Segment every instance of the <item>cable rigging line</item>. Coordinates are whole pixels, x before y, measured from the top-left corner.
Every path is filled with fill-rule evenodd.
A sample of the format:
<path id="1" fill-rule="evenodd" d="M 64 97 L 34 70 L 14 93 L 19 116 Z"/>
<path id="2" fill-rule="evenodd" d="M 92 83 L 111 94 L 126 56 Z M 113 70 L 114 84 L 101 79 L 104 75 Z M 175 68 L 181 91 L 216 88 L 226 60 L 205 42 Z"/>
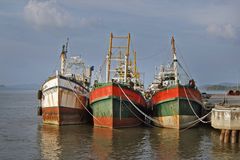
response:
<path id="1" fill-rule="evenodd" d="M 75 96 L 81 104 L 90 115 L 101 124 L 103 124 L 92 114 L 82 102 L 74 89 L 72 85 L 73 84 L 71 84 L 69 79 L 67 79 L 72 90 Z M 88 91 L 88 93 L 89 93 L 89 92 Z"/>

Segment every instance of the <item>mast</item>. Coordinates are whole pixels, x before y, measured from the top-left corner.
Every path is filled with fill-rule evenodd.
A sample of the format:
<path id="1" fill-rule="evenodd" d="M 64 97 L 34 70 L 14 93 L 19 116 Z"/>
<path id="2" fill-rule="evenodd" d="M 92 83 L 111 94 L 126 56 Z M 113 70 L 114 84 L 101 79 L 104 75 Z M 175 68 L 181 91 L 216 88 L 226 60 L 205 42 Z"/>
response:
<path id="1" fill-rule="evenodd" d="M 136 51 L 134 51 L 134 77 L 137 78 L 137 72 L 136 59 Z"/>
<path id="2" fill-rule="evenodd" d="M 176 53 L 175 42 L 174 35 L 172 35 L 171 42 L 172 49 L 173 59 L 173 65 L 175 76 L 175 84 L 177 84 L 179 80 L 178 79 L 178 69 L 177 62 L 178 64 L 177 59 Z"/>
<path id="3" fill-rule="evenodd" d="M 108 53 L 107 57 L 107 61 L 106 76 L 106 82 L 109 82 L 110 80 L 110 70 L 111 64 L 112 50 L 112 43 L 113 35 L 111 31 L 110 36 L 110 41 Z"/>
<path id="4" fill-rule="evenodd" d="M 122 59 L 122 53 L 120 49 L 119 54 L 119 58 L 118 56 L 119 62 L 118 61 L 119 71 L 119 75 L 120 79 L 123 79 L 123 75 L 124 77 L 123 72 L 124 74 L 122 67 L 122 62 L 123 64 Z"/>
<path id="5" fill-rule="evenodd" d="M 130 33 L 128 33 L 127 40 L 128 38 L 128 43 L 125 56 L 125 69 L 124 78 L 124 82 L 127 82 L 128 66 L 129 64 L 128 59 L 129 59 L 130 45 Z"/>
<path id="6" fill-rule="evenodd" d="M 64 75 L 65 71 L 66 59 L 67 58 L 66 55 L 65 45 L 62 46 L 62 51 L 60 55 L 61 61 L 61 75 Z"/>
<path id="7" fill-rule="evenodd" d="M 66 62 L 68 49 L 69 38 L 67 38 L 67 40 L 66 45 L 63 45 L 62 47 L 62 51 L 60 55 L 61 61 L 61 75 L 64 75 L 65 71 Z"/>
<path id="8" fill-rule="evenodd" d="M 118 72 L 119 77 L 116 78 L 120 81 L 127 82 L 128 71 L 129 67 L 129 62 L 130 44 L 130 33 L 128 33 L 128 36 L 113 36 L 112 31 L 110 34 L 110 42 L 108 52 L 106 59 L 107 59 L 106 70 L 106 82 L 110 82 L 111 74 L 111 72 Z M 113 39 L 127 39 L 128 44 L 123 46 L 113 46 Z M 111 61 L 117 61 L 115 60 L 119 61 L 118 65 L 120 65 L 118 69 L 113 67 L 115 63 Z M 116 58 L 115 52 L 113 56 L 112 49 L 117 49 L 119 54 Z M 121 51 L 124 50 L 125 50 L 125 54 L 123 58 Z M 122 62 L 124 62 L 124 68 L 122 71 Z"/>

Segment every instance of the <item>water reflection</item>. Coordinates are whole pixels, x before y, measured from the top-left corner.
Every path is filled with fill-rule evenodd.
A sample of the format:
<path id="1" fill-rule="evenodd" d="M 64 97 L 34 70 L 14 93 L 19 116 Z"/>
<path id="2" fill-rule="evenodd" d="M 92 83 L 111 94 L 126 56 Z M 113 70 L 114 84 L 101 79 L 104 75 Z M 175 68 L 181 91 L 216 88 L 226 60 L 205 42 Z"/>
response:
<path id="1" fill-rule="evenodd" d="M 150 143 L 152 146 L 153 151 L 154 149 L 154 153 L 153 158 L 156 159 L 178 159 L 179 147 L 179 131 L 174 129 L 160 128 L 152 128 L 150 138 Z"/>
<path id="2" fill-rule="evenodd" d="M 151 150 L 151 148 L 149 148 L 149 143 L 147 138 L 146 140 L 146 133 L 144 133 L 145 129 L 143 128 L 136 128 L 118 129 L 110 130 L 112 129 L 103 128 L 99 128 L 95 127 L 94 129 L 93 127 L 92 151 L 95 155 L 97 159 L 133 159 L 140 156 L 145 157 L 142 154 L 144 150 Z"/>
<path id="3" fill-rule="evenodd" d="M 200 132 L 199 131 L 200 128 L 196 127 L 197 128 L 192 128 L 188 130 L 181 132 L 180 131 L 179 141 L 179 145 L 178 149 L 180 154 L 179 155 L 180 158 L 183 159 L 188 159 L 193 158 L 193 157 L 197 159 L 198 158 L 202 158 L 206 159 L 203 157 L 201 157 L 202 153 L 202 147 L 200 143 L 201 142 L 203 141 L 204 136 L 205 135 Z"/>
<path id="4" fill-rule="evenodd" d="M 92 127 L 90 126 L 65 126 L 45 125 L 41 125 L 43 126 L 39 126 L 39 139 L 40 149 L 42 159 L 70 159 L 93 158 L 91 154 L 89 153 L 89 149 L 91 145 L 92 133 Z"/>
<path id="5" fill-rule="evenodd" d="M 215 159 L 221 159 L 223 156 L 226 159 L 233 159 L 235 157 L 239 157 L 240 155 L 240 144 L 238 143 L 234 144 L 228 143 L 220 142 L 220 130 L 216 130 L 212 129 L 209 137 L 211 138 L 211 152 L 209 154 L 214 156 Z"/>
<path id="6" fill-rule="evenodd" d="M 121 129 L 116 129 L 112 130 L 107 128 L 99 128 L 86 125 L 80 126 L 64 126 L 60 127 L 52 125 L 43 125 L 39 127 L 39 145 L 41 155 L 41 159 L 98 159 L 102 160 L 107 159 L 215 159 L 224 157 L 225 158 L 231 158 L 239 156 L 239 144 L 232 145 L 230 144 L 224 144 L 219 142 L 219 131 L 208 127 L 201 127 L 192 128 L 183 132 L 174 129 L 154 128 L 140 127 Z"/>
<path id="7" fill-rule="evenodd" d="M 153 158 L 154 159 L 186 159 L 197 158 L 195 159 L 201 158 L 205 159 L 207 157 L 203 154 L 204 152 L 205 142 L 204 135 L 201 134 L 203 133 L 198 131 L 199 128 L 192 128 L 183 132 L 180 132 L 179 130 L 163 128 L 153 128 L 151 132 L 151 136 L 150 143 L 151 144 L 154 151 Z"/>
<path id="8" fill-rule="evenodd" d="M 59 159 L 61 152 L 60 137 L 59 135 L 60 131 L 58 126 L 57 126 L 44 125 L 40 127 L 40 139 L 41 157 L 44 159 Z"/>
<path id="9" fill-rule="evenodd" d="M 107 159 L 112 152 L 112 146 L 113 130 L 106 128 L 102 128 L 94 127 L 93 130 L 92 148 L 92 153 L 94 153 L 95 154 L 97 159 Z"/>

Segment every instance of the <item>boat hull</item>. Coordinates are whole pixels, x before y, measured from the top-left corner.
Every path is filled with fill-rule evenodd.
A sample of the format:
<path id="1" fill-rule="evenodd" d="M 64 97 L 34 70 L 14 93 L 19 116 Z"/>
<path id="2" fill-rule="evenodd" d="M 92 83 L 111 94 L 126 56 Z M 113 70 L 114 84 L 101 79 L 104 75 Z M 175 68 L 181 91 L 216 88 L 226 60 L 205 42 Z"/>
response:
<path id="1" fill-rule="evenodd" d="M 118 84 L 112 83 L 107 83 L 107 84 L 101 87 L 95 89 L 91 91 L 90 96 L 90 105 L 92 109 L 94 118 L 94 126 L 113 128 L 130 127 L 132 127 L 137 126 L 141 124 L 143 118 L 140 113 L 126 97 L 123 93 L 124 92 L 130 99 L 134 104 L 137 107 L 142 110 L 144 110 L 145 104 L 144 98 L 142 97 L 141 93 L 130 88 L 126 87 L 122 85 L 119 88 Z M 122 93 L 121 89 L 122 87 L 123 91 Z"/>
<path id="2" fill-rule="evenodd" d="M 154 125 L 162 127 L 179 129 L 188 127 L 196 123 L 201 115 L 202 108 L 201 101 L 201 96 L 199 91 L 195 88 L 187 87 L 178 85 L 178 86 L 173 87 L 168 89 L 157 91 L 153 96 L 152 100 L 153 114 L 153 118 L 157 121 L 154 121 Z"/>
<path id="3" fill-rule="evenodd" d="M 86 109 L 88 101 L 88 97 L 81 92 L 80 88 L 81 86 L 73 81 L 70 81 L 62 77 L 57 76 L 53 78 L 44 83 L 42 93 L 43 94 L 41 102 L 42 104 L 42 113 L 43 123 L 59 125 L 80 124 L 87 123 L 90 119 L 90 117 Z"/>

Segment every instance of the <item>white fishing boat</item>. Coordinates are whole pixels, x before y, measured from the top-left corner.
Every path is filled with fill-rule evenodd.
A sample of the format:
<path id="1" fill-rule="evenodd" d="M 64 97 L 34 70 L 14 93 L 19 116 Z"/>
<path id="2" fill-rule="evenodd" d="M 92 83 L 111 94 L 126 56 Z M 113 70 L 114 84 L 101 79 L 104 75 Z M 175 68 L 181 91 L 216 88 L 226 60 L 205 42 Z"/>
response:
<path id="1" fill-rule="evenodd" d="M 43 121 L 43 123 L 56 124 L 56 125 L 75 124 L 80 124 L 88 122 L 90 118 L 88 108 L 89 87 L 90 87 L 91 78 L 93 67 L 87 67 L 81 57 L 77 56 L 75 57 L 71 57 L 67 58 L 67 42 L 66 48 L 64 44 L 60 57 L 61 61 L 61 71 L 56 71 L 56 74 L 50 77 L 44 82 L 39 91 L 38 97 L 40 100 L 41 106 L 41 110 Z"/>

